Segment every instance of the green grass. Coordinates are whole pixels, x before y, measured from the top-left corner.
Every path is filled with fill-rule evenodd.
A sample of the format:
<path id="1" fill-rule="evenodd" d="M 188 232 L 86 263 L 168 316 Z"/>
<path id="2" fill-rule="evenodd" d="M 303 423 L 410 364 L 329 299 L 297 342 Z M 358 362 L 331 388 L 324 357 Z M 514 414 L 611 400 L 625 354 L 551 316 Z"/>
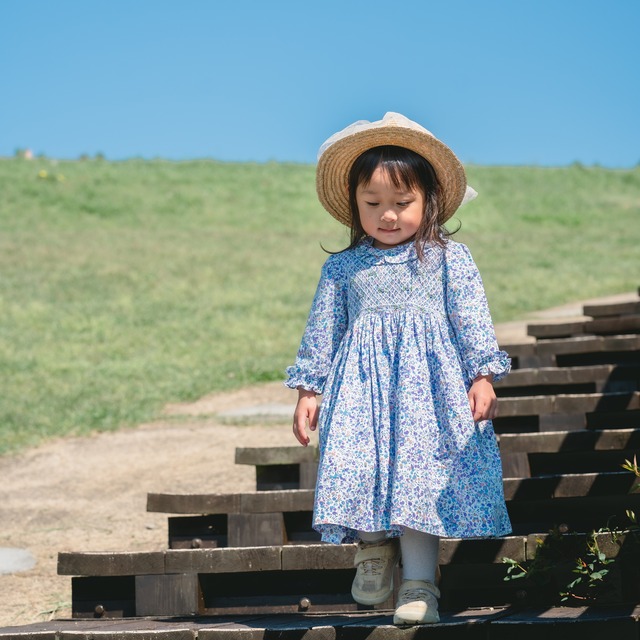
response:
<path id="1" fill-rule="evenodd" d="M 0 159 L 0 374 L 0 452 L 16 450 L 50 437 L 112 429 L 154 418 L 165 403 L 195 399 L 209 392 L 280 378 L 295 354 L 325 254 L 319 244 L 334 250 L 346 246 L 346 231 L 321 209 L 315 198 L 313 166 L 301 165 L 200 162 L 131 161 L 119 163 Z M 614 171 L 576 166 L 560 169 L 471 167 L 468 178 L 481 194 L 477 201 L 458 213 L 462 228 L 455 238 L 468 243 L 481 269 L 495 321 L 512 320 L 533 310 L 578 299 L 636 289 L 638 285 L 640 170 Z"/>

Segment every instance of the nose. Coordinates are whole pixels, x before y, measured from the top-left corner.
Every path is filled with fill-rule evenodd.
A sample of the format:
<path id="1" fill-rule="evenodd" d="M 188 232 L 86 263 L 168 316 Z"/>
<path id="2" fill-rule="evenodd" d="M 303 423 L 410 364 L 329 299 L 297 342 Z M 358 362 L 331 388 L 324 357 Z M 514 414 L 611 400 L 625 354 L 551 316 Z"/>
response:
<path id="1" fill-rule="evenodd" d="M 381 219 L 382 221 L 387 222 L 394 222 L 396 221 L 398 216 L 397 216 L 396 212 L 392 209 L 386 209 L 383 213 Z"/>

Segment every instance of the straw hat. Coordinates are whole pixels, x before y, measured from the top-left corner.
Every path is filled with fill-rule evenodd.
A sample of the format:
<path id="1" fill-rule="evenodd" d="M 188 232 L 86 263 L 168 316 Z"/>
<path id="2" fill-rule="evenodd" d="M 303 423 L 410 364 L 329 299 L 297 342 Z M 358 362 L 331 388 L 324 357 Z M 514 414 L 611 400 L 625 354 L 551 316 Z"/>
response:
<path id="1" fill-rule="evenodd" d="M 418 124 L 397 113 L 387 112 L 382 120 L 371 122 L 363 120 L 353 123 L 326 140 L 319 150 L 316 177 L 316 186 L 319 199 L 324 208 L 334 217 L 347 226 L 351 226 L 351 216 L 349 207 L 348 174 L 354 162 L 365 150 L 384 145 L 394 145 L 407 148 L 426 158 L 433 167 L 443 192 L 443 208 L 439 222 L 443 223 L 450 218 L 461 205 L 478 195 L 467 184 L 464 168 L 453 152 L 430 132 Z"/>

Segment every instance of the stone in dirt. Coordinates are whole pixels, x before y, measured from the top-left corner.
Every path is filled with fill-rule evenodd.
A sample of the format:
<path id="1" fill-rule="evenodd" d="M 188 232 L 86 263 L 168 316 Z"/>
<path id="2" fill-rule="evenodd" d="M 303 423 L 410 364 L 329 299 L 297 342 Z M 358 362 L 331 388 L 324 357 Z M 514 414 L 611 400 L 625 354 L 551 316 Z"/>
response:
<path id="1" fill-rule="evenodd" d="M 13 548 L 6 548 L 0 547 L 0 575 L 6 575 L 28 570 L 33 568 L 37 562 L 35 558 L 27 549 Z"/>

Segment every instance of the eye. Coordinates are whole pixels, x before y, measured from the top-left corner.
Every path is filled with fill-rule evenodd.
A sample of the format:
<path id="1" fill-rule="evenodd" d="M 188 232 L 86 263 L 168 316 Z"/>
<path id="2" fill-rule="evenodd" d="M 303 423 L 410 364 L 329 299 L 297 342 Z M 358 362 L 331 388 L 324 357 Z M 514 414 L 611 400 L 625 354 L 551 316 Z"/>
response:
<path id="1" fill-rule="evenodd" d="M 379 203 L 377 202 L 369 202 L 365 201 L 365 204 L 368 206 L 373 207 L 378 206 Z"/>
<path id="2" fill-rule="evenodd" d="M 402 201 L 397 203 L 397 206 L 404 207 L 406 207 L 410 205 L 411 203 L 411 201 Z"/>

